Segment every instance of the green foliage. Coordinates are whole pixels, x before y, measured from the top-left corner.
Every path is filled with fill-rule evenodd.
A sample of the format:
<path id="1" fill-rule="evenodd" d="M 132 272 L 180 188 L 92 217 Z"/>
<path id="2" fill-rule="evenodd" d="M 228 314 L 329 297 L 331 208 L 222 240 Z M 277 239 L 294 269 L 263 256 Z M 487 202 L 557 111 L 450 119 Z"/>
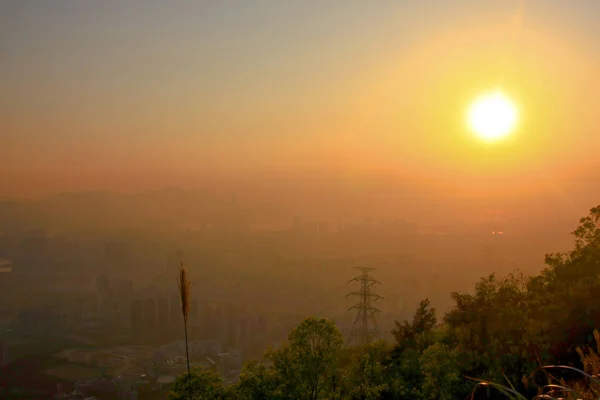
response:
<path id="1" fill-rule="evenodd" d="M 281 392 L 295 399 L 317 399 L 329 390 L 339 360 L 339 356 L 344 340 L 342 335 L 333 322 L 323 318 L 309 317 L 292 330 L 288 338 L 288 345 L 282 349 L 271 352 L 267 355 L 273 363 L 274 367 L 278 374 Z"/>
<path id="2" fill-rule="evenodd" d="M 452 399 L 456 398 L 458 393 L 464 395 L 468 394 L 469 386 L 465 382 L 458 360 L 458 350 L 451 348 L 444 344 L 436 343 L 425 350 L 419 360 L 420 366 L 424 376 L 423 382 L 421 388 L 421 394 L 420 398 L 424 400 L 437 400 Z"/>
<path id="3" fill-rule="evenodd" d="M 430 308 L 430 301 L 426 299 L 420 302 L 411 322 L 405 321 L 401 324 L 396 321 L 396 328 L 393 332 L 397 343 L 391 352 L 390 357 L 386 364 L 387 368 L 386 374 L 388 378 L 388 396 L 392 398 L 420 398 L 424 377 L 421 365 L 421 357 L 426 349 L 434 344 L 436 339 L 436 327 L 437 321 L 435 309 Z"/>
<path id="4" fill-rule="evenodd" d="M 190 400 L 190 384 L 193 392 L 193 400 L 216 400 L 223 399 L 226 394 L 222 378 L 214 371 L 202 368 L 193 368 L 190 373 L 189 378 L 187 373 L 179 376 L 176 380 L 171 390 L 168 395 L 168 400 Z"/>
<path id="5" fill-rule="evenodd" d="M 272 400 L 280 398 L 278 391 L 279 380 L 275 370 L 272 368 L 267 368 L 264 363 L 257 361 L 252 361 L 243 365 L 238 384 L 234 385 L 230 392 L 230 397 L 241 400 L 263 399 L 268 400 Z"/>
<path id="6" fill-rule="evenodd" d="M 399 349 L 414 349 L 421 352 L 434 343 L 433 330 L 437 322 L 436 313 L 435 309 L 431 308 L 429 298 L 420 302 L 419 306 L 414 315 L 411 324 L 407 320 L 402 324 L 396 322 L 396 328 L 393 332 Z"/>
<path id="7" fill-rule="evenodd" d="M 383 393 L 390 389 L 390 385 L 387 379 L 383 362 L 390 350 L 388 344 L 384 341 L 379 341 L 364 346 L 355 356 L 349 369 L 348 378 L 350 386 L 348 391 L 351 399 L 379 399 Z"/>
<path id="8" fill-rule="evenodd" d="M 264 357 L 272 364 L 267 368 L 263 363 L 255 362 L 249 363 L 244 366 L 239 382 L 232 390 L 232 394 L 235 398 L 244 399 L 305 399 L 309 400 L 322 398 L 339 393 L 343 379 L 338 369 L 343 342 L 343 337 L 333 322 L 323 318 L 309 317 L 292 330 L 288 338 L 288 342 L 283 348 L 268 350 Z"/>

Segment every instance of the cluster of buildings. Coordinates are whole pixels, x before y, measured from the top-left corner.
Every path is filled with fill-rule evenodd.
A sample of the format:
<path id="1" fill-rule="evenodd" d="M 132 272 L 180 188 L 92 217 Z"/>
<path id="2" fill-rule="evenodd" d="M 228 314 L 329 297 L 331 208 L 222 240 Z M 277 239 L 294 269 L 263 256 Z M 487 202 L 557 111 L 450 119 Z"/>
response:
<path id="1" fill-rule="evenodd" d="M 57 394 L 71 398 L 82 398 L 91 396 L 116 398 L 126 400 L 136 400 L 142 391 L 165 391 L 182 374 L 187 372 L 186 346 L 184 340 L 177 340 L 157 347 L 149 346 L 119 346 L 103 348 L 80 348 L 63 350 L 58 356 L 69 362 L 79 365 L 85 365 L 97 369 L 98 373 L 96 377 L 76 382 L 74 386 L 74 392 L 66 394 L 62 393 L 62 385 L 58 383 Z M 219 372 L 226 384 L 234 384 L 239 378 L 243 362 L 242 351 L 238 349 L 229 349 L 225 352 L 220 340 L 188 340 L 190 363 L 192 367 L 203 367 Z M 76 395 L 81 397 L 71 397 Z"/>
<path id="2" fill-rule="evenodd" d="M 108 332 L 130 333 L 134 342 L 153 344 L 163 343 L 182 338 L 184 327 L 179 294 L 175 292 L 165 292 L 155 288 L 135 289 L 132 281 L 121 279 L 112 279 L 106 276 L 99 276 L 92 289 L 74 288 L 70 290 L 57 290 L 39 294 L 39 300 L 35 305 L 19 311 L 16 325 L 20 331 L 32 334 L 57 335 L 74 332 L 85 335 L 86 331 L 97 331 L 103 328 Z M 242 308 L 226 303 L 203 302 L 193 299 L 188 319 L 188 333 L 190 338 L 197 340 L 220 340 L 225 349 L 234 348 L 262 347 L 266 334 L 266 321 L 261 315 L 252 315 Z"/>
<path id="3" fill-rule="evenodd" d="M 367 218 L 361 221 L 305 221 L 296 216 L 289 228 L 291 232 L 308 234 L 323 233 L 341 233 L 373 231 L 401 234 L 413 234 L 417 232 L 417 227 L 414 225 L 399 219 L 384 219 L 374 220 Z"/>
<path id="4" fill-rule="evenodd" d="M 98 279 L 98 289 L 80 276 L 67 276 L 56 277 L 42 290 L 37 290 L 31 294 L 31 300 L 27 306 L 20 306 L 17 318 L 17 328 L 22 332 L 30 334 L 51 335 L 60 335 L 70 332 L 92 330 L 102 326 L 108 326 L 113 330 L 120 328 L 127 328 L 129 321 L 129 317 L 124 306 L 133 294 L 133 285 L 131 281 L 121 280 L 114 280 L 110 291 L 101 290 L 101 283 L 109 280 L 103 276 Z M 36 275 L 29 278 L 38 279 L 44 278 Z"/>
<path id="5" fill-rule="evenodd" d="M 88 286 L 83 284 L 72 286 L 69 290 L 59 285 L 55 289 L 36 293 L 37 299 L 17 312 L 11 326 L 16 334 L 38 335 L 42 337 L 75 337 L 90 344 L 98 351 L 83 353 L 79 357 L 75 351 L 62 356 L 66 362 L 87 365 L 98 370 L 98 377 L 76 383 L 74 392 L 66 394 L 60 393 L 60 398 L 85 398 L 110 393 L 121 399 L 135 400 L 141 387 L 151 390 L 161 390 L 173 383 L 177 376 L 186 372 L 184 329 L 179 293 L 162 291 L 156 288 L 136 289 L 131 281 L 100 276 L 90 282 Z M 213 369 L 221 374 L 226 383 L 233 383 L 238 379 L 245 356 L 252 358 L 262 353 L 266 347 L 267 328 L 265 318 L 251 313 L 244 308 L 230 304 L 192 299 L 188 322 L 189 353 L 192 365 Z M 8 363 L 8 345 L 0 338 L 0 367 Z M 102 347 L 112 343 L 132 343 L 128 351 Z M 116 334 L 125 339 L 112 342 L 111 337 L 115 338 Z"/>
<path id="6" fill-rule="evenodd" d="M 87 379 L 74 382 L 74 392 L 88 396 L 95 396 L 101 398 L 116 398 L 126 400 L 137 400 L 139 390 L 146 388 L 151 391 L 159 388 L 156 382 L 158 376 L 153 362 L 156 348 L 149 346 L 114 346 L 99 348 L 78 348 L 62 350 L 57 356 L 74 365 L 84 365 L 97 371 L 96 376 L 91 376 Z M 58 389 L 57 394 L 62 392 Z"/>
<path id="7" fill-rule="evenodd" d="M 225 348 L 261 347 L 266 336 L 266 323 L 264 317 L 250 314 L 243 309 L 227 303 L 203 303 L 193 300 L 191 304 L 188 320 L 188 334 L 191 339 L 200 340 L 219 340 Z M 165 295 L 159 294 L 155 297 L 137 298 L 132 300 L 130 304 L 131 329 L 133 334 L 139 336 L 144 336 L 152 335 L 170 339 L 181 338 L 184 327 L 180 300 L 177 294 Z"/>
<path id="8" fill-rule="evenodd" d="M 148 384 L 141 376 L 138 380 L 134 381 L 117 377 L 112 378 L 104 377 L 96 378 L 78 382 L 75 385 L 75 393 L 86 394 L 93 394 L 96 396 L 104 396 L 108 395 L 124 400 L 137 400 L 138 396 L 138 385 Z"/>
<path id="9" fill-rule="evenodd" d="M 190 360 L 192 365 L 215 370 L 221 375 L 226 383 L 234 383 L 239 377 L 244 360 L 242 354 L 242 350 L 238 348 L 230 348 L 225 352 L 219 340 L 194 340 L 188 342 Z M 155 354 L 154 365 L 154 371 L 161 376 L 157 379 L 162 382 L 171 382 L 175 380 L 176 376 L 186 372 L 186 354 L 185 341 L 182 340 L 169 343 L 158 348 Z"/>
<path id="10" fill-rule="evenodd" d="M 135 384 L 128 381 L 124 381 L 119 379 L 106 378 L 102 377 L 79 382 L 76 383 L 73 391 L 67 392 L 63 391 L 62 384 L 57 384 L 57 392 L 52 398 L 55 400 L 96 400 L 98 396 L 110 396 L 110 398 L 117 398 L 121 400 L 138 400 L 138 391 Z M 87 395 L 94 392 L 94 396 Z"/>

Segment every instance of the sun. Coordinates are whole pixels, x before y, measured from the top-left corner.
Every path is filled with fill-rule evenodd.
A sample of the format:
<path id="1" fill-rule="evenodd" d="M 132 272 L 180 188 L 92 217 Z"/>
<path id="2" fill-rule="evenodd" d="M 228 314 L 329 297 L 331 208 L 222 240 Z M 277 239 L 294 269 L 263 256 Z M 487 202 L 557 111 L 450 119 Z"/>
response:
<path id="1" fill-rule="evenodd" d="M 494 141 L 508 136 L 513 130 L 517 122 L 518 113 L 515 104 L 507 97 L 499 91 L 477 97 L 469 108 L 468 115 L 468 120 L 470 128 L 477 136 L 487 141 Z"/>

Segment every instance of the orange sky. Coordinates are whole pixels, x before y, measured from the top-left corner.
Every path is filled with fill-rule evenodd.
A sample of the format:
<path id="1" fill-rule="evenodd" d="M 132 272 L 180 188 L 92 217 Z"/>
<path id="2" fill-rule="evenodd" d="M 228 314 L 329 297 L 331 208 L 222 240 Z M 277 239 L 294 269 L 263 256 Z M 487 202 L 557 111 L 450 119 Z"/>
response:
<path id="1" fill-rule="evenodd" d="M 248 9 L 211 5 L 187 11 L 183 3 L 161 9 L 82 5 L 71 8 L 54 7 L 48 19 L 40 20 L 45 10 L 7 5 L 0 43 L 14 56 L 0 77 L 7 87 L 1 96 L 0 196 L 42 195 L 65 190 L 103 188 L 130 190 L 174 185 L 195 186 L 204 176 L 248 176 L 261 171 L 323 171 L 346 174 L 380 170 L 428 182 L 446 190 L 477 196 L 546 190 L 595 165 L 600 144 L 595 115 L 595 98 L 600 89 L 599 54 L 592 15 L 599 8 L 594 1 L 579 7 L 544 1 L 506 1 L 492 6 L 466 0 L 454 8 L 441 1 L 393 3 L 379 6 L 350 3 L 283 5 L 264 1 L 247 17 Z M 518 104 L 521 119 L 514 135 L 507 142 L 486 145 L 471 136 L 465 125 L 466 107 L 478 93 L 499 87 Z"/>

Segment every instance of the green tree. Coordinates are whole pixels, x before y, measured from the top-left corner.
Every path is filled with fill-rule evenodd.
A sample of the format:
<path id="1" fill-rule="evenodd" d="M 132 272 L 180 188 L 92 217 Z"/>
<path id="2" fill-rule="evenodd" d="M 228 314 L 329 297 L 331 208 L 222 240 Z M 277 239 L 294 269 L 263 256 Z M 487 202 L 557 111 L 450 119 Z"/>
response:
<path id="1" fill-rule="evenodd" d="M 425 299 L 420 302 L 411 322 L 406 321 L 402 324 L 396 321 L 396 327 L 393 331 L 398 349 L 413 349 L 419 352 L 423 351 L 434 342 L 433 332 L 437 322 L 436 311 L 434 308 L 430 308 L 430 303 L 429 299 Z"/>
<path id="2" fill-rule="evenodd" d="M 386 379 L 385 368 L 382 362 L 390 351 L 388 344 L 385 341 L 381 340 L 362 347 L 359 353 L 355 354 L 354 359 L 349 369 L 349 383 L 351 387 L 349 391 L 352 399 L 369 400 L 380 399 L 383 393 L 391 387 Z"/>
<path id="3" fill-rule="evenodd" d="M 419 398 L 424 378 L 420 363 L 420 356 L 427 348 L 435 343 L 435 338 L 437 321 L 435 309 L 430 307 L 429 299 L 423 299 L 414 314 L 411 322 L 405 321 L 401 324 L 396 321 L 396 328 L 392 331 L 396 340 L 396 344 L 391 352 L 389 358 L 383 363 L 386 367 L 385 374 L 387 378 L 387 398 Z"/>
<path id="4" fill-rule="evenodd" d="M 600 324 L 600 314 L 597 310 L 598 294 L 600 290 L 600 205 L 591 209 L 588 216 L 580 219 L 580 224 L 572 233 L 575 242 L 572 250 L 562 253 L 555 253 L 546 255 L 546 262 L 548 266 L 542 273 L 538 281 L 539 290 L 538 297 L 540 302 L 545 303 L 544 317 L 547 321 L 550 341 L 549 348 L 550 362 L 573 363 L 581 362 L 575 350 L 579 346 L 593 344 L 593 329 Z"/>
<path id="5" fill-rule="evenodd" d="M 424 377 L 420 392 L 420 397 L 424 400 L 448 400 L 458 398 L 466 398 L 471 390 L 471 385 L 466 384 L 465 380 L 462 374 L 461 368 L 457 360 L 457 350 L 440 343 L 436 343 L 426 349 L 420 357 L 419 361 Z"/>
<path id="6" fill-rule="evenodd" d="M 284 347 L 267 353 L 267 357 L 272 361 L 279 385 L 278 395 L 286 398 L 302 400 L 315 400 L 331 392 L 333 379 L 338 365 L 339 358 L 343 343 L 343 337 L 333 322 L 323 318 L 309 317 L 292 330 L 288 338 L 288 344 Z"/>
<path id="7" fill-rule="evenodd" d="M 282 397 L 278 392 L 279 380 L 275 370 L 273 368 L 269 368 L 263 363 L 259 361 L 253 361 L 245 363 L 242 369 L 238 383 L 231 388 L 230 397 L 237 400 L 251 400 L 255 399 L 274 400 Z"/>
<path id="8" fill-rule="evenodd" d="M 391 355 L 389 360 L 385 362 L 386 370 L 386 379 L 388 386 L 388 390 L 385 398 L 396 399 L 416 399 L 420 397 L 421 388 L 424 378 L 420 363 L 420 354 L 414 349 L 406 349 L 399 354 L 397 349 L 392 351 Z"/>
<path id="9" fill-rule="evenodd" d="M 505 375 L 519 381 L 521 376 L 535 368 L 535 363 L 528 363 L 528 358 L 534 361 L 539 337 L 529 328 L 535 316 L 531 314 L 530 302 L 532 298 L 528 288 L 528 280 L 519 274 L 510 274 L 502 279 L 497 279 L 494 274 L 484 278 L 476 285 L 474 294 L 451 294 L 456 304 L 446 315 L 445 320 L 449 342 L 460 349 L 462 366 L 467 376 L 487 376 L 491 379 L 501 378 Z"/>
<path id="10" fill-rule="evenodd" d="M 168 395 L 168 400 L 190 400 L 190 393 L 194 393 L 191 400 L 219 400 L 225 398 L 226 393 L 222 379 L 218 373 L 212 370 L 201 368 L 192 368 L 189 374 L 183 374 L 178 377 Z"/>

